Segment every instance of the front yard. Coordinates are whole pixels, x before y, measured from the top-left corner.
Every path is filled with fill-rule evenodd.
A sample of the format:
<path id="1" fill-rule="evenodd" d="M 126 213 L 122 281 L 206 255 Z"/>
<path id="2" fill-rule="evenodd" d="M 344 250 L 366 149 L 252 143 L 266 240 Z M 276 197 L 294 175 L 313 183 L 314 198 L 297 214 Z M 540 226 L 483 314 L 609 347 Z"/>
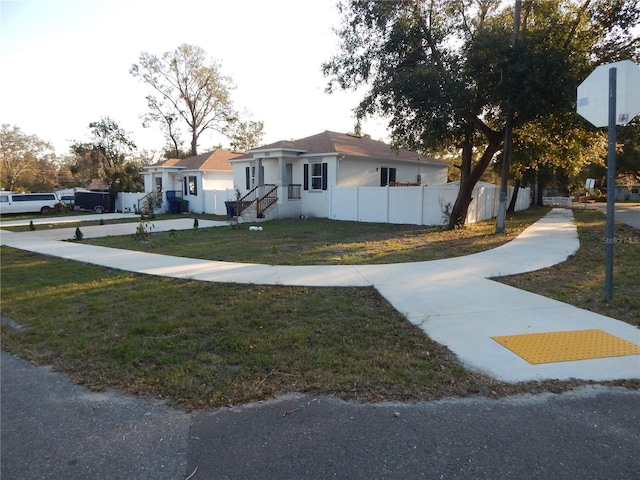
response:
<path id="1" fill-rule="evenodd" d="M 77 382 L 95 389 L 115 387 L 124 391 L 165 399 L 183 408 L 213 408 L 269 398 L 280 393 L 301 392 L 333 395 L 354 400 L 424 400 L 467 395 L 502 396 L 523 392 L 562 391 L 587 382 L 533 382 L 510 385 L 464 370 L 450 352 L 410 324 L 372 288 L 314 288 L 206 283 L 132 274 L 2 247 L 1 281 L 2 314 L 28 329 L 24 332 L 2 323 L 2 348 L 38 364 L 51 364 Z M 313 221 L 266 223 L 262 232 L 222 228 L 153 234 L 150 242 L 138 242 L 131 236 L 99 240 L 160 253 L 178 254 L 223 259 L 248 251 L 243 261 L 260 258 L 269 263 L 341 263 L 421 260 L 462 254 L 505 242 L 504 236 L 492 235 L 493 222 L 452 232 L 399 226 Z M 601 253 L 604 217 L 595 211 L 575 212 L 582 246 L 573 258 L 558 266 L 525 275 L 499 280 L 551 296 L 636 324 L 640 311 L 638 265 L 640 261 L 640 247 L 631 243 L 616 246 L 616 288 L 612 305 L 601 302 Z M 547 212 L 534 210 L 519 214 L 527 218 L 509 222 L 509 238 Z M 637 231 L 620 225 L 616 234 L 637 238 Z M 616 384 L 640 389 L 638 381 L 623 381 Z"/>

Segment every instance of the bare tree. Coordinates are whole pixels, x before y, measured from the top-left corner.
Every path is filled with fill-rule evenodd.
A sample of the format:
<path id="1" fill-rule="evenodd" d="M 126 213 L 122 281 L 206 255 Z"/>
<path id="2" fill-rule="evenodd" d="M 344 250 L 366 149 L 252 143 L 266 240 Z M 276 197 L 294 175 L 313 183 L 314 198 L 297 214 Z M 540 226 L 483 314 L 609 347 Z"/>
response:
<path id="1" fill-rule="evenodd" d="M 131 66 L 130 73 L 151 87 L 154 92 L 147 97 L 149 111 L 145 120 L 159 123 L 175 151 L 179 151 L 180 135 L 178 120 L 183 121 L 188 128 L 191 140 L 191 155 L 197 155 L 198 140 L 203 131 L 212 130 L 227 135 L 231 126 L 239 120 L 230 97 L 230 92 L 235 88 L 231 78 L 222 74 L 219 62 L 207 58 L 206 52 L 200 47 L 194 45 L 182 44 L 173 51 L 164 53 L 161 57 L 145 52 L 141 53 L 138 63 Z"/>

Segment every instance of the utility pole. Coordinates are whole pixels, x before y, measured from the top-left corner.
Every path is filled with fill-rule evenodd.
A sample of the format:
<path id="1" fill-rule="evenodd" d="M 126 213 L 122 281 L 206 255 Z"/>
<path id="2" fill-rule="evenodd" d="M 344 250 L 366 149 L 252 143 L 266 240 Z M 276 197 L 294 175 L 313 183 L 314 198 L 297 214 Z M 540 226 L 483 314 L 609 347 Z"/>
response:
<path id="1" fill-rule="evenodd" d="M 496 233 L 504 233 L 505 229 L 505 223 L 507 206 L 508 194 L 509 167 L 512 148 L 513 110 L 510 99 L 508 97 L 506 112 L 505 136 L 503 152 L 503 158 L 501 184 L 499 200 L 497 221 L 496 228 Z M 522 0 L 515 0 L 514 22 L 512 46 L 515 54 L 519 33 Z"/>

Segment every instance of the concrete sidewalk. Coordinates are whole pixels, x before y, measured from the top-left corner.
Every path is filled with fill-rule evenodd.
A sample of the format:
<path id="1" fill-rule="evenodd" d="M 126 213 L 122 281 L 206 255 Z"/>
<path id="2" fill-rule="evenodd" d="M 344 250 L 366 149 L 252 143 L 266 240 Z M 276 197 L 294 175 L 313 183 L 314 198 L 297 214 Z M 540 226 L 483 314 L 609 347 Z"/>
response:
<path id="1" fill-rule="evenodd" d="M 14 220 L 3 220 L 0 224 L 0 228 L 14 227 L 19 226 L 28 226 L 32 221 L 34 225 L 63 224 L 67 224 L 80 223 L 84 221 L 114 220 L 119 219 L 130 219 L 134 221 L 140 218 L 140 214 L 130 213 L 105 213 L 101 214 L 65 215 L 49 217 L 43 217 L 41 214 L 32 218 L 22 218 Z"/>
<path id="2" fill-rule="evenodd" d="M 69 237 L 68 232 L 40 231 L 17 233 L 3 231 L 0 240 L 2 244 L 39 253 L 138 273 L 215 282 L 320 286 L 374 286 L 400 312 L 434 339 L 450 348 L 467 368 L 488 374 L 502 381 L 515 382 L 532 380 L 576 378 L 595 381 L 640 378 L 640 356 L 636 355 L 532 365 L 490 338 L 494 336 L 573 330 L 599 329 L 636 344 L 640 344 L 640 330 L 628 324 L 537 295 L 491 281 L 490 277 L 528 272 L 560 263 L 577 250 L 579 246 L 571 209 L 554 209 L 546 216 L 509 243 L 492 250 L 472 255 L 435 261 L 384 265 L 346 266 L 278 266 L 209 261 L 121 250 L 59 241 Z M 83 228 L 84 235 L 104 236 L 136 227 L 109 225 Z M 184 229 L 193 227 L 191 218 L 154 222 L 157 230 Z M 201 221 L 201 227 L 209 226 L 205 221 Z"/>

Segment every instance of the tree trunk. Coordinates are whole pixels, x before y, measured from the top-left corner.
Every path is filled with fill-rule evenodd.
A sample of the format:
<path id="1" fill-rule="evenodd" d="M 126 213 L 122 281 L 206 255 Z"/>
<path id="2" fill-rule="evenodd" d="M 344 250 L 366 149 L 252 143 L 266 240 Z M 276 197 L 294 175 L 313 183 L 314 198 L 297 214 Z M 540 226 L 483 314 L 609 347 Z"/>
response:
<path id="1" fill-rule="evenodd" d="M 516 178 L 514 184 L 514 189 L 513 194 L 508 207 L 506 211 L 508 212 L 506 213 L 514 213 L 515 211 L 515 207 L 520 186 L 521 186 L 521 178 Z"/>
<path id="2" fill-rule="evenodd" d="M 192 134 L 191 147 L 191 154 L 192 156 L 196 156 L 197 154 L 197 142 L 198 138 L 195 132 L 195 130 Z"/>
<path id="3" fill-rule="evenodd" d="M 466 218 L 468 207 L 471 201 L 471 196 L 473 187 L 468 191 L 468 184 L 471 173 L 472 158 L 473 152 L 473 138 L 475 130 L 473 123 L 469 122 L 466 129 L 462 151 L 462 156 L 460 186 L 459 192 L 449 217 L 448 225 L 448 229 L 453 229 L 458 227 L 464 225 Z"/>
<path id="4" fill-rule="evenodd" d="M 472 142 L 473 130 L 471 130 L 471 138 L 467 138 L 469 131 L 465 136 L 465 143 L 463 147 L 463 161 L 459 192 L 452 210 L 448 225 L 449 230 L 465 225 L 467 213 L 472 199 L 473 190 L 477 182 L 486 169 L 495 154 L 500 148 L 502 141 L 501 134 L 492 135 L 486 148 L 478 163 L 471 170 L 471 159 L 473 144 Z M 464 150 L 469 149 L 469 151 Z"/>

